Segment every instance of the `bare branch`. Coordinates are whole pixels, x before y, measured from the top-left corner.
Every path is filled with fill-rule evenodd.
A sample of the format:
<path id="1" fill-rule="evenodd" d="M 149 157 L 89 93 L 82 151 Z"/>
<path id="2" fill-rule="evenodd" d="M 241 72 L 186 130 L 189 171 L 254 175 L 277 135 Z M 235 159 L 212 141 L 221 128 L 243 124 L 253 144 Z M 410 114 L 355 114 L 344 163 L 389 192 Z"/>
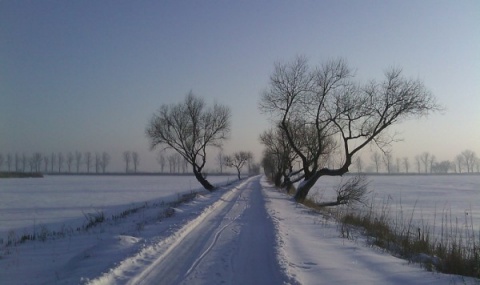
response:
<path id="1" fill-rule="evenodd" d="M 304 181 L 298 189 L 296 199 L 300 201 L 304 199 L 317 179 L 324 175 L 343 175 L 349 171 L 353 155 L 371 143 L 377 144 L 382 151 L 386 152 L 390 144 L 397 140 L 395 132 L 388 134 L 389 127 L 408 119 L 421 117 L 442 109 L 435 98 L 420 80 L 414 80 L 403 77 L 401 69 L 392 68 L 385 73 L 385 79 L 379 83 L 373 80 L 365 84 L 359 84 L 352 81 L 353 74 L 343 59 L 331 60 L 311 70 L 304 57 L 297 57 L 294 61 L 284 64 L 276 63 L 270 80 L 269 89 L 262 94 L 260 109 L 269 114 L 285 134 L 286 141 L 301 161 L 305 176 Z M 339 167 L 330 169 L 319 167 L 328 163 L 320 161 L 329 157 L 338 145 L 338 160 L 342 163 Z"/>
<path id="2" fill-rule="evenodd" d="M 201 172 L 206 163 L 206 147 L 222 147 L 223 141 L 228 138 L 230 131 L 230 110 L 228 107 L 221 105 L 215 103 L 213 107 L 206 110 L 204 100 L 195 96 L 192 92 L 187 94 L 184 102 L 174 105 L 162 105 L 156 114 L 154 114 L 146 130 L 146 134 L 150 141 L 150 146 L 152 150 L 158 146 L 167 149 L 171 148 L 181 155 L 188 163 L 192 165 L 194 173 L 199 181 L 207 189 L 212 190 L 213 186 L 204 179 Z"/>

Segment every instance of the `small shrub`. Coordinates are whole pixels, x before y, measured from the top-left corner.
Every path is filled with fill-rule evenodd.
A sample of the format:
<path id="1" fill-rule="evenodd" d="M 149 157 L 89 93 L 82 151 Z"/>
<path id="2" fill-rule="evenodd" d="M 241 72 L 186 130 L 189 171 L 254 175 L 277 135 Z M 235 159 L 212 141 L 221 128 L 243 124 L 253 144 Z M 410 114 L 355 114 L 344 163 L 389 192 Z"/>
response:
<path id="1" fill-rule="evenodd" d="M 29 240 L 35 240 L 35 236 L 27 234 L 23 234 L 25 235 L 22 235 L 19 241 L 19 243 L 24 243 Z"/>
<path id="2" fill-rule="evenodd" d="M 148 208 L 147 207 L 148 203 L 146 203 L 141 206 L 136 207 L 125 210 L 120 213 L 121 214 L 116 215 L 112 215 L 112 220 L 115 221 L 122 218 L 126 218 L 126 217 L 136 213 L 142 209 Z"/>
<path id="3" fill-rule="evenodd" d="M 160 213 L 159 218 L 160 220 L 166 218 L 173 217 L 175 214 L 175 209 L 171 207 L 168 207 L 168 208 L 164 210 Z"/>
<path id="4" fill-rule="evenodd" d="M 9 246 L 16 245 L 17 238 L 16 234 L 14 230 L 10 230 L 8 233 L 7 237 L 7 241 L 6 246 Z"/>
<path id="5" fill-rule="evenodd" d="M 38 233 L 36 238 L 41 241 L 44 242 L 46 241 L 49 234 L 49 231 L 46 225 L 41 225 L 40 228 L 39 233 Z"/>
<path id="6" fill-rule="evenodd" d="M 85 219 L 86 217 L 87 222 L 84 226 L 84 229 L 87 230 L 97 225 L 97 224 L 102 223 L 105 219 L 104 213 L 101 211 L 97 211 L 94 213 L 84 213 Z"/>

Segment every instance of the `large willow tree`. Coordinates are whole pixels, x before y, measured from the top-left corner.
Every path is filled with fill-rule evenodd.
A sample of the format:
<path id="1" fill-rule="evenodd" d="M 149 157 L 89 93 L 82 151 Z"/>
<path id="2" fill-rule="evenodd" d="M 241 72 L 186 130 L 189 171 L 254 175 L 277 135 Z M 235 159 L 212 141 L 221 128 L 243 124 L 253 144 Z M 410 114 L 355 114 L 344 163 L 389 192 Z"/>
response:
<path id="1" fill-rule="evenodd" d="M 363 84 L 355 82 L 353 72 L 342 59 L 328 61 L 319 66 L 310 67 L 304 57 L 297 57 L 291 62 L 275 64 L 268 88 L 261 96 L 260 109 L 264 112 L 270 114 L 274 124 L 282 130 L 287 141 L 301 162 L 303 175 L 295 196 L 296 200 L 302 202 L 307 196 L 310 189 L 322 176 L 337 176 L 347 173 L 353 156 L 370 143 L 375 143 L 382 148 L 391 143 L 391 139 L 386 132 L 391 126 L 408 119 L 422 117 L 440 108 L 434 97 L 421 81 L 404 78 L 400 69 L 391 69 L 386 72 L 383 80 L 379 82 L 373 80 Z M 332 150 L 332 142 L 340 155 L 341 166 L 334 168 L 328 168 L 322 159 Z"/>
<path id="2" fill-rule="evenodd" d="M 165 149 L 173 149 L 183 157 L 192 167 L 193 172 L 196 178 L 202 185 L 206 189 L 210 191 L 214 190 L 214 186 L 210 184 L 202 172 L 206 164 L 207 156 L 207 147 L 221 147 L 224 141 L 228 138 L 230 131 L 230 118 L 231 114 L 229 108 L 215 103 L 212 108 L 206 108 L 204 100 L 195 96 L 191 91 L 182 103 L 171 105 L 162 105 L 152 118 L 146 129 L 146 134 L 149 139 L 151 149 L 158 147 Z"/>

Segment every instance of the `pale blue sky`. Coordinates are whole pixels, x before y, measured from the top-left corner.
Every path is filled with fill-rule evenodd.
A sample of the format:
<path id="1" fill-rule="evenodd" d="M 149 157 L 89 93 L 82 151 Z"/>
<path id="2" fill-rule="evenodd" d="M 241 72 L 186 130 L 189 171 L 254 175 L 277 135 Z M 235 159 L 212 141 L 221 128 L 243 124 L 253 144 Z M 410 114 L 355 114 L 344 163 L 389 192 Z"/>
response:
<path id="1" fill-rule="evenodd" d="M 480 1 L 303 1 L 0 1 L 0 153 L 28 152 L 107 151 L 112 155 L 112 170 L 123 170 L 121 154 L 124 150 L 139 151 L 141 159 L 140 170 L 152 170 L 156 167 L 155 154 L 148 151 L 148 143 L 144 133 L 147 122 L 161 104 L 179 102 L 190 89 L 210 103 L 216 101 L 232 108 L 232 134 L 224 151 L 251 150 L 259 157 L 262 149 L 257 136 L 269 126 L 267 118 L 258 111 L 259 94 L 265 89 L 275 61 L 289 60 L 299 53 L 307 56 L 312 64 L 342 56 L 357 72 L 359 80 L 380 79 L 385 69 L 392 66 L 402 66 L 407 76 L 422 79 L 447 109 L 444 113 L 394 127 L 405 140 L 393 146 L 394 156 L 413 156 L 427 150 L 441 159 L 451 159 L 464 149 L 470 149 L 480 155 Z"/>

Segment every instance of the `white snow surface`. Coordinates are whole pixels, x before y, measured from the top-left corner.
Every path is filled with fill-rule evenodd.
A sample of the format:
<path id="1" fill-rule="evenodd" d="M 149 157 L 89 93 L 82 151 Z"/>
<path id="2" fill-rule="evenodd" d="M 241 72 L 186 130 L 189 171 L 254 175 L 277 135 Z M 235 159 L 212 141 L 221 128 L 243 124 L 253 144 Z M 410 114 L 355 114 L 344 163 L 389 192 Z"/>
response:
<path id="1" fill-rule="evenodd" d="M 373 200 L 373 204 L 378 210 L 387 207 L 392 218 L 401 217 L 406 220 L 412 216 L 415 223 L 420 227 L 424 224 L 431 226 L 436 225 L 437 234 L 442 226 L 442 220 L 446 220 L 447 226 L 455 227 L 458 222 L 458 228 L 473 227 L 475 232 L 480 232 L 480 175 L 451 175 L 376 175 L 366 176 L 368 183 L 368 188 L 371 192 L 370 196 Z M 334 201 L 336 196 L 334 189 L 351 177 L 351 174 L 343 177 L 335 176 L 329 176 L 321 177 L 310 191 L 309 197 L 323 201 Z M 371 198 L 368 203 L 372 202 Z"/>
<path id="2" fill-rule="evenodd" d="M 132 176 L 89 175 L 73 176 L 47 176 L 43 178 L 36 178 L 26 179 L 22 178 L 0 179 L 0 239 L 5 238 L 9 231 L 14 230 L 18 234 L 30 233 L 43 226 L 51 230 L 56 230 L 66 226 L 75 228 L 82 225 L 85 221 L 85 214 L 100 212 L 108 215 L 149 202 L 150 203 L 175 200 L 180 194 L 201 190 L 201 187 L 193 175 Z M 216 185 L 225 184 L 236 179 L 236 175 L 217 176 L 213 175 L 208 177 L 208 181 Z"/>
<path id="3" fill-rule="evenodd" d="M 166 205 L 152 205 L 119 220 L 109 220 L 84 232 L 66 232 L 63 237 L 49 238 L 45 241 L 29 241 L 15 246 L 3 247 L 0 253 L 0 284 L 225 284 L 465 284 L 474 284 L 480 281 L 451 275 L 428 272 L 417 265 L 395 257 L 377 248 L 371 247 L 360 239 L 354 241 L 340 238 L 336 222 L 295 203 L 292 198 L 268 184 L 263 176 L 255 176 L 219 189 L 212 193 L 203 191 L 192 201 L 175 206 L 173 216 L 165 215 Z"/>

